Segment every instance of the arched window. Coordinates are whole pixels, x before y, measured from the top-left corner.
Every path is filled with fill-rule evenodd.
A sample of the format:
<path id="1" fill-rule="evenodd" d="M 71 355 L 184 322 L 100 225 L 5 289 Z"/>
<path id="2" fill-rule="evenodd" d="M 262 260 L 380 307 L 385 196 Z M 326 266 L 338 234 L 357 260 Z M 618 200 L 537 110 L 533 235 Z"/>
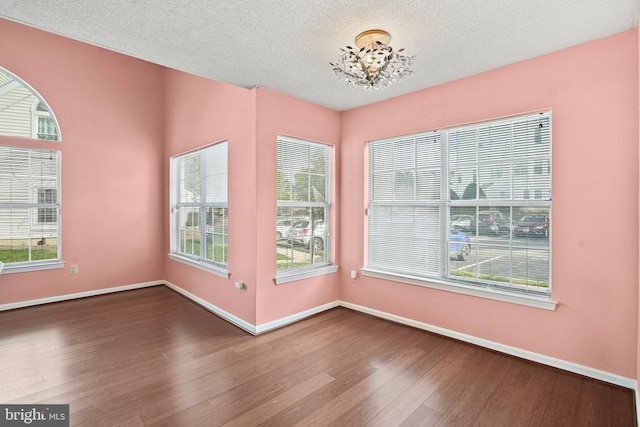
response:
<path id="1" fill-rule="evenodd" d="M 31 87 L 21 79 L 4 68 L 0 67 L 0 135 L 12 136 L 55 141 L 60 141 L 59 125 L 51 109 L 43 98 Z"/>
<path id="2" fill-rule="evenodd" d="M 3 273 L 21 272 L 55 268 L 62 268 L 60 238 L 60 162 L 61 152 L 53 147 L 44 149 L 36 148 L 18 147 L 14 146 L 0 146 L 0 262 L 4 263 Z M 30 86 L 13 74 L 0 67 L 0 135 L 19 137 L 41 140 L 60 141 L 60 134 L 58 124 L 52 111 L 42 97 Z"/>

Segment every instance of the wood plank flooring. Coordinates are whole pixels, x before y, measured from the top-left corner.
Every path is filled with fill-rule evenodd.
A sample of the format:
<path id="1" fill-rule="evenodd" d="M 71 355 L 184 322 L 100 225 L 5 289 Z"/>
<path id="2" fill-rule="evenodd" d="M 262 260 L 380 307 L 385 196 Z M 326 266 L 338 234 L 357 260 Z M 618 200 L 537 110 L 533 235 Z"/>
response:
<path id="1" fill-rule="evenodd" d="M 0 403 L 70 403 L 72 426 L 498 426 L 636 426 L 633 391 L 519 359 L 342 308 L 337 308 L 255 338 L 165 287 L 155 287 L 4 312 L 0 312 Z"/>

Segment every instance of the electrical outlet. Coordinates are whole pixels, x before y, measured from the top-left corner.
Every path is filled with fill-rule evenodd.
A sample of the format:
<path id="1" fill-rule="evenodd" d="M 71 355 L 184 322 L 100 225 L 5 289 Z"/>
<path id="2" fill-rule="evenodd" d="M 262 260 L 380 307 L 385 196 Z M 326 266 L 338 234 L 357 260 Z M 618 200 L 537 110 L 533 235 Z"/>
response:
<path id="1" fill-rule="evenodd" d="M 74 275 L 77 274 L 78 274 L 78 265 L 74 264 L 75 265 L 70 265 L 69 270 L 70 274 Z"/>
<path id="2" fill-rule="evenodd" d="M 245 288 L 244 282 L 241 280 L 234 282 L 234 287 L 239 290 L 240 293 L 244 292 Z"/>

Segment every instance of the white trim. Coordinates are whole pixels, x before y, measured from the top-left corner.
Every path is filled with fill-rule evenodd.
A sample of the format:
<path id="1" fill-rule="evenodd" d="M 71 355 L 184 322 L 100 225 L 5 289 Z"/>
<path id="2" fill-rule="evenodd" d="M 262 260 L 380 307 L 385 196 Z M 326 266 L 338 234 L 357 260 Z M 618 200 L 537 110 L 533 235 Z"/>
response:
<path id="1" fill-rule="evenodd" d="M 8 274 L 29 272 L 56 269 L 61 269 L 65 267 L 65 261 L 55 261 L 53 262 L 32 262 L 25 264 L 15 266 L 11 266 L 11 264 L 6 264 L 2 270 L 2 274 Z"/>
<path id="2" fill-rule="evenodd" d="M 635 399 L 636 415 L 636 419 L 638 427 L 640 427 L 640 393 L 638 389 L 638 383 L 636 380 L 634 389 L 635 393 Z"/>
<path id="3" fill-rule="evenodd" d="M 282 327 L 319 313 L 339 306 L 339 301 L 336 300 L 332 302 L 300 312 L 298 313 L 256 326 L 256 334 L 260 334 L 268 331 Z"/>
<path id="4" fill-rule="evenodd" d="M 324 265 L 324 266 L 309 268 L 298 268 L 290 270 L 284 270 L 278 271 L 275 279 L 275 284 L 278 285 L 304 279 L 337 272 L 339 266 L 335 265 Z"/>
<path id="5" fill-rule="evenodd" d="M 212 273 L 224 278 L 229 279 L 230 275 L 228 270 L 217 266 L 211 263 L 200 261 L 169 252 L 168 257 L 173 260 L 199 269 Z"/>
<path id="6" fill-rule="evenodd" d="M 493 288 L 478 287 L 459 283 L 453 284 L 446 281 L 434 279 L 425 279 L 420 277 L 383 272 L 376 270 L 366 268 L 362 268 L 361 272 L 363 276 L 371 277 L 435 289 L 467 295 L 523 305 L 538 308 L 554 311 L 558 303 L 550 298 L 532 295 L 501 291 Z"/>
<path id="7" fill-rule="evenodd" d="M 0 311 L 4 311 L 50 303 L 95 296 L 112 293 L 162 285 L 166 283 L 163 281 L 150 281 L 141 283 L 101 289 L 90 291 L 76 293 L 57 296 L 38 299 L 5 304 L 0 305 Z"/>
<path id="8" fill-rule="evenodd" d="M 564 370 L 634 390 L 637 389 L 637 381 L 633 379 L 571 362 L 510 346 L 432 325 L 407 318 L 384 312 L 344 301 L 340 301 L 340 306 L 358 311 L 388 320 L 431 332 L 503 353 Z"/>
<path id="9" fill-rule="evenodd" d="M 222 309 L 195 295 L 168 281 L 164 281 L 165 286 L 181 294 L 211 312 L 217 315 L 227 321 L 248 332 L 253 335 L 256 335 L 256 326 Z"/>
<path id="10" fill-rule="evenodd" d="M 448 337 L 534 362 L 539 363 L 634 390 L 635 396 L 636 413 L 640 414 L 640 394 L 636 380 L 574 363 L 495 342 L 443 328 L 348 302 L 339 300 L 256 326 L 237 317 L 168 281 L 159 280 L 77 293 L 0 305 L 0 312 L 44 304 L 131 290 L 163 285 L 181 294 L 211 312 L 253 335 L 257 335 L 298 321 L 316 314 L 339 306 Z"/>

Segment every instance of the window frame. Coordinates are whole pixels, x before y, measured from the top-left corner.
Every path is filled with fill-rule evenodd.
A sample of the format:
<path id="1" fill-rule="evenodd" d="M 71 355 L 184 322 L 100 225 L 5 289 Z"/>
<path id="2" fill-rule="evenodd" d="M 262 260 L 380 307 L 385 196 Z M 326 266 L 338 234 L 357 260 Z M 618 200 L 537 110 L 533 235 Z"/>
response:
<path id="1" fill-rule="evenodd" d="M 552 256 L 551 251 L 551 166 L 552 162 L 551 129 L 551 111 L 544 111 L 536 113 L 480 122 L 468 125 L 445 128 L 438 130 L 372 141 L 367 144 L 369 166 L 368 173 L 368 207 L 366 213 L 367 241 L 365 249 L 365 266 L 362 270 L 363 275 L 455 292 L 522 304 L 551 310 L 555 310 L 556 302 L 551 299 Z M 454 207 L 475 207 L 476 214 L 482 210 L 499 206 L 508 208 L 511 215 L 516 207 L 525 207 L 547 209 L 549 237 L 547 250 L 548 258 L 548 287 L 543 289 L 510 284 L 515 278 L 512 272 L 512 259 L 509 258 L 509 286 L 502 286 L 476 277 L 472 280 L 452 276 L 450 269 L 450 217 Z M 542 168 L 542 173 L 548 173 L 548 199 L 534 198 L 533 195 L 520 197 L 514 195 L 514 178 L 520 175 L 524 170 L 513 154 L 513 134 L 510 135 L 511 152 L 509 165 L 491 163 L 490 177 L 497 166 L 511 168 L 511 193 L 508 199 L 503 198 L 508 191 L 499 192 L 499 197 L 485 199 L 478 197 L 472 200 L 462 200 L 462 197 L 454 198 L 451 194 L 455 186 L 450 175 L 452 168 L 449 158 L 450 133 L 463 129 L 480 129 L 484 126 L 497 126 L 506 122 L 515 123 L 519 121 L 542 117 L 547 119 L 549 124 L 548 137 L 548 156 Z M 375 210 L 383 206 L 396 207 L 426 206 L 432 209 L 439 209 L 438 234 L 433 240 L 437 240 L 438 254 L 438 273 L 425 275 L 418 270 L 405 268 L 393 269 L 376 265 L 375 257 L 379 255 L 379 247 L 370 247 L 377 225 L 370 222 L 374 220 L 371 214 L 379 215 Z M 440 160 L 439 173 L 440 196 L 438 200 L 418 202 L 414 192 L 414 201 L 379 201 L 374 198 L 374 177 L 381 178 L 379 170 L 374 171 L 374 152 L 372 148 L 377 146 L 384 150 L 383 144 L 401 143 L 404 139 L 429 137 L 440 138 L 440 150 L 437 155 Z M 540 160 L 534 159 L 526 162 L 528 172 L 537 173 L 536 166 Z M 510 227 L 508 247 L 511 254 L 517 246 L 514 242 Z M 536 145 L 541 141 L 538 132 L 534 132 L 534 141 Z M 417 163 L 418 147 L 413 154 L 413 161 Z M 480 139 L 476 139 L 476 150 L 480 149 Z M 393 169 L 394 176 L 395 181 L 399 169 Z M 478 244 L 478 229 L 475 229 L 476 243 Z M 414 237 L 419 232 L 412 230 Z M 481 163 L 476 163 L 476 171 Z M 396 198 L 394 186 L 393 193 Z"/>
<path id="2" fill-rule="evenodd" d="M 64 268 L 64 263 L 62 259 L 62 247 L 61 182 L 61 158 L 62 154 L 60 150 L 25 147 L 4 146 L 0 148 L 27 152 L 30 160 L 35 153 L 51 153 L 55 155 L 55 179 L 53 187 L 38 186 L 32 178 L 38 175 L 29 168 L 27 192 L 36 192 L 34 196 L 28 198 L 35 197 L 35 201 L 0 202 L 0 211 L 18 209 L 27 211 L 29 225 L 25 240 L 32 241 L 27 247 L 29 258 L 32 258 L 33 241 L 38 239 L 44 243 L 49 238 L 56 238 L 56 258 L 52 259 L 5 262 L 1 274 L 17 273 Z M 33 232 L 31 227 L 40 225 L 54 230 L 53 236 L 41 234 L 39 236 Z M 44 190 L 49 190 L 55 193 L 55 201 L 41 201 L 39 192 Z M 42 210 L 48 216 L 55 211 L 55 221 L 40 222 L 40 218 Z"/>
<path id="3" fill-rule="evenodd" d="M 280 156 L 280 143 L 296 144 L 300 147 L 317 148 L 326 149 L 326 153 L 324 169 L 324 186 L 325 190 L 324 201 L 300 200 L 280 200 L 279 195 L 280 191 L 276 182 L 276 212 L 283 208 L 290 208 L 309 209 L 309 222 L 313 223 L 313 209 L 323 208 L 324 222 L 323 245 L 323 261 L 314 263 L 314 248 L 310 251 L 311 263 L 307 265 L 282 269 L 276 268 L 275 284 L 281 284 L 307 278 L 337 272 L 338 266 L 331 264 L 331 234 L 332 190 L 333 177 L 332 173 L 333 145 L 282 135 L 278 135 L 276 143 L 276 156 Z M 314 232 L 313 230 L 309 243 L 311 249 L 313 246 Z M 311 158 L 306 168 L 311 169 Z M 276 240 L 276 251 L 278 245 Z M 293 240 L 291 243 L 293 251 Z M 292 215 L 291 220 L 294 220 Z"/>
<path id="4" fill-rule="evenodd" d="M 229 145 L 228 140 L 222 140 L 198 149 L 170 157 L 170 249 L 169 258 L 217 275 L 226 278 L 230 278 L 228 252 L 229 243 L 228 226 L 228 179 L 229 175 L 228 158 Z M 215 226 L 214 212 L 218 209 L 223 209 L 223 233 L 212 233 L 223 236 L 223 262 L 207 258 L 207 245 L 200 243 L 200 250 L 198 255 L 183 251 L 181 247 L 181 219 L 180 212 L 182 208 L 197 210 L 198 231 L 200 242 L 207 242 L 209 232 L 206 225 Z M 207 179 L 206 158 L 207 150 L 214 149 L 220 149 L 224 144 L 225 156 L 225 171 L 216 174 L 224 174 L 224 182 L 226 186 L 224 193 L 224 201 L 209 201 L 203 200 L 203 196 L 206 192 Z M 198 178 L 200 201 L 181 201 L 181 160 L 197 156 L 199 172 Z M 207 221 L 209 210 L 214 210 L 211 214 L 211 225 Z M 212 247 L 212 257 L 215 257 L 215 243 Z M 186 222 L 190 216 L 188 214 Z"/>

